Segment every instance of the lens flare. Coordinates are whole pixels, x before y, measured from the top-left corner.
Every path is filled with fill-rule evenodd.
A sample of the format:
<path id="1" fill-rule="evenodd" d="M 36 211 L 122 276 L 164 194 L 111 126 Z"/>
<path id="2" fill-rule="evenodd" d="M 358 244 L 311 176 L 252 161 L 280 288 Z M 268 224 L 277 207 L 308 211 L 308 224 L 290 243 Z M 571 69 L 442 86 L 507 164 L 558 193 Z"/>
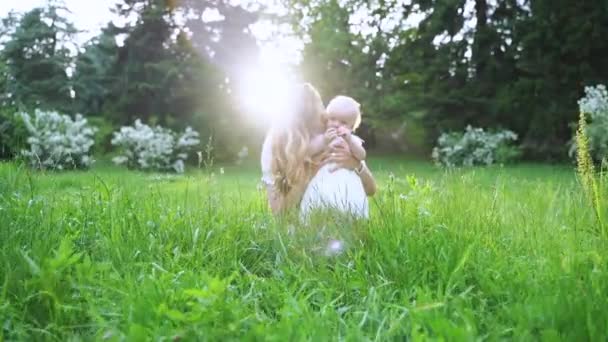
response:
<path id="1" fill-rule="evenodd" d="M 243 111 L 255 119 L 265 124 L 269 124 L 281 119 L 288 111 L 293 101 L 293 76 L 290 69 L 282 60 L 282 56 L 279 50 L 274 53 L 266 53 L 258 64 L 249 66 L 243 69 L 239 74 L 237 82 L 237 94 Z"/>

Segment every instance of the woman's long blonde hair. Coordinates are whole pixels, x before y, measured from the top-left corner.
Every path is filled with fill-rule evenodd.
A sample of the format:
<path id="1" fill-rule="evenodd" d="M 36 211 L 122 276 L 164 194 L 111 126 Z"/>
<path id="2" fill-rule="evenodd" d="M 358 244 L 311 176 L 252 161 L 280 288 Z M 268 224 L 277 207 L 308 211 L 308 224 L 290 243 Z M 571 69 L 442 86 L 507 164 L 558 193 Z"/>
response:
<path id="1" fill-rule="evenodd" d="M 272 152 L 273 158 L 271 168 L 275 183 L 280 194 L 284 196 L 294 189 L 303 187 L 310 179 L 312 170 L 315 164 L 308 155 L 308 149 L 311 137 L 311 131 L 315 122 L 320 122 L 324 116 L 324 108 L 321 97 L 316 89 L 306 82 L 298 92 L 297 101 L 292 116 L 287 119 L 287 124 L 282 127 L 275 127 L 272 133 Z"/>

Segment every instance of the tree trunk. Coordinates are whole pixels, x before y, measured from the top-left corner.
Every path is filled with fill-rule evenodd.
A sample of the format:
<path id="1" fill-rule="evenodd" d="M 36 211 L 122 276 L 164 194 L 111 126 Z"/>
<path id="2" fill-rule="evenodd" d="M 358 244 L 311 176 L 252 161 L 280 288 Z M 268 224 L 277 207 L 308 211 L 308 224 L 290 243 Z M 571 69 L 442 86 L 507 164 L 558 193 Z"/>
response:
<path id="1" fill-rule="evenodd" d="M 473 65 L 475 68 L 476 74 L 476 78 L 484 78 L 487 64 L 490 57 L 490 31 L 488 28 L 488 20 L 487 15 L 488 7 L 487 0 L 475 0 L 475 7 L 477 23 L 474 37 L 472 59 Z"/>

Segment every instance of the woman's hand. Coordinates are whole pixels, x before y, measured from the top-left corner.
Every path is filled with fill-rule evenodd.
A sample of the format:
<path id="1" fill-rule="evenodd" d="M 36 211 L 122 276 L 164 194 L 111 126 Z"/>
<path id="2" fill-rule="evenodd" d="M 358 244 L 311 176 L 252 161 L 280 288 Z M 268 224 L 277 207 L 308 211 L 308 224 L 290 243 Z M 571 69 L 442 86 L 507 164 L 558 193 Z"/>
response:
<path id="1" fill-rule="evenodd" d="M 325 132 L 324 136 L 326 144 L 328 144 L 338 137 L 338 135 L 336 129 L 332 128 L 330 128 Z"/>
<path id="2" fill-rule="evenodd" d="M 354 157 L 349 145 L 346 141 L 342 140 L 340 142 L 335 144 L 330 147 L 326 153 L 325 157 L 322 162 L 322 166 L 328 163 L 334 163 L 335 167 L 330 170 L 330 172 L 334 172 L 336 170 L 342 168 L 347 169 L 354 170 L 360 166 L 361 161 Z"/>
<path id="3" fill-rule="evenodd" d="M 335 167 L 329 172 L 333 172 L 341 168 L 354 170 L 361 167 L 361 172 L 358 173 L 363 185 L 365 191 L 368 196 L 373 196 L 377 190 L 377 186 L 374 178 L 368 167 L 360 160 L 354 157 L 348 144 L 344 140 L 339 144 L 337 144 L 329 149 L 326 153 L 324 158 L 322 161 L 322 165 L 329 163 L 335 163 Z"/>

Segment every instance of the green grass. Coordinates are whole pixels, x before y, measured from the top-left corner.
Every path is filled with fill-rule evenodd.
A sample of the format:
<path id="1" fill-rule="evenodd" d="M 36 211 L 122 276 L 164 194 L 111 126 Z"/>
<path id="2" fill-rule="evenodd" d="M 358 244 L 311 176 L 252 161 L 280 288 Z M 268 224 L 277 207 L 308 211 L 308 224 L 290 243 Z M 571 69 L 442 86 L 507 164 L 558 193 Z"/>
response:
<path id="1" fill-rule="evenodd" d="M 362 224 L 328 218 L 309 226 L 274 220 L 267 210 L 264 194 L 256 187 L 260 172 L 254 167 L 228 167 L 211 177 L 197 169 L 182 176 L 165 176 L 99 166 L 88 172 L 36 173 L 12 163 L 0 164 L 0 340 L 279 340 L 456 340 L 605 340 L 608 336 L 608 251 L 606 242 L 597 233 L 593 211 L 586 202 L 571 167 L 527 165 L 443 172 L 425 163 L 383 159 L 369 162 L 381 185 L 372 202 L 372 220 Z M 324 250 L 330 239 L 342 239 L 347 249 L 339 256 L 327 256 Z"/>

